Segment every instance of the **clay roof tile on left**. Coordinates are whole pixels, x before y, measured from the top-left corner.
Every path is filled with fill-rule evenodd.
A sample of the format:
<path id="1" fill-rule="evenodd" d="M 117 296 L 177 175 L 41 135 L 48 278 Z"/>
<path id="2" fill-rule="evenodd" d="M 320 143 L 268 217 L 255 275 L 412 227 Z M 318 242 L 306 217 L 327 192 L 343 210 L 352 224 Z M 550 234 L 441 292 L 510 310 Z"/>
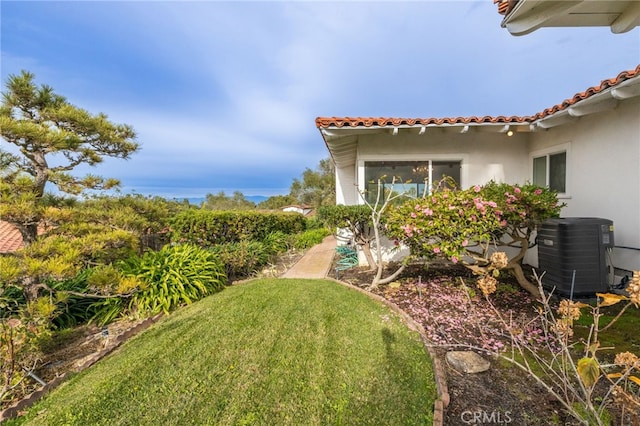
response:
<path id="1" fill-rule="evenodd" d="M 22 237 L 19 231 L 16 227 L 9 223 L 4 221 L 0 221 L 0 253 L 8 253 L 13 252 L 17 250 L 23 246 L 23 242 Z"/>

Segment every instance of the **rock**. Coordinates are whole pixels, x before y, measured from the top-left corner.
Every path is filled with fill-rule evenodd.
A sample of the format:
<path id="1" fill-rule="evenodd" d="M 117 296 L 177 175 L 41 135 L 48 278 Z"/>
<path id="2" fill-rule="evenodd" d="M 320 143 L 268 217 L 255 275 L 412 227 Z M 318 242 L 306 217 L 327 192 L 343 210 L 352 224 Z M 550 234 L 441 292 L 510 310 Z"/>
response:
<path id="1" fill-rule="evenodd" d="M 490 362 L 486 360 L 476 353 L 471 351 L 451 351 L 446 354 L 446 360 L 452 367 L 461 372 L 471 374 L 487 371 L 490 367 Z"/>

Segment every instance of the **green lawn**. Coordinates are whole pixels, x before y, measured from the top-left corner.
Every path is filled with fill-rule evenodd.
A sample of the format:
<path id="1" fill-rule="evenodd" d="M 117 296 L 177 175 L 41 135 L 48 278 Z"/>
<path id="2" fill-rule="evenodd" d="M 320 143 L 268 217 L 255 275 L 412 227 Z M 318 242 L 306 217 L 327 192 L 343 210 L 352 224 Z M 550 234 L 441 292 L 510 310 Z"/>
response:
<path id="1" fill-rule="evenodd" d="M 384 425 L 432 424 L 432 413 L 436 392 L 430 360 L 417 334 L 411 331 L 388 308 L 364 295 L 331 281 L 262 279 L 229 288 L 176 312 L 121 347 L 117 352 L 55 390 L 31 410 L 17 424 L 140 425 L 202 424 L 229 425 L 292 425 L 361 424 Z"/>

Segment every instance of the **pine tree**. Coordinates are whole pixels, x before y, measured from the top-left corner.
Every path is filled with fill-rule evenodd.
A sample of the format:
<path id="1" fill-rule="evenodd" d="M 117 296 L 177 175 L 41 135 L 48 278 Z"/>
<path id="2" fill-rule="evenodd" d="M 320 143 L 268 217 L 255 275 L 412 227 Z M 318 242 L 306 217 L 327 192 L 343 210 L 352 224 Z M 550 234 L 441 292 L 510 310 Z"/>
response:
<path id="1" fill-rule="evenodd" d="M 94 115 L 73 105 L 47 85 L 36 86 L 34 74 L 23 70 L 20 75 L 9 75 L 0 110 L 0 134 L 3 140 L 17 148 L 10 150 L 0 145 L 0 217 L 16 226 L 20 231 L 26 245 L 36 240 L 38 227 L 42 222 L 47 208 L 46 185 L 51 182 L 63 193 L 76 195 L 88 190 L 102 190 L 119 186 L 119 181 L 89 174 L 83 177 L 76 177 L 71 172 L 80 165 L 96 166 L 106 157 L 127 159 L 138 150 L 134 130 L 128 125 L 111 123 L 104 113 Z"/>

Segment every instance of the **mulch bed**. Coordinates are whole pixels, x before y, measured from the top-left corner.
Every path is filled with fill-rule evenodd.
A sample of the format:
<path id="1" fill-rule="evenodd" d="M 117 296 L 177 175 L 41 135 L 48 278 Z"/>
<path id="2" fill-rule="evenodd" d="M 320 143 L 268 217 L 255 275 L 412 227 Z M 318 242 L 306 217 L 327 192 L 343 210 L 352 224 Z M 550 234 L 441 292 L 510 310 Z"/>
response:
<path id="1" fill-rule="evenodd" d="M 567 425 L 580 424 L 567 414 L 559 402 L 532 378 L 509 363 L 487 355 L 482 356 L 491 362 L 491 368 L 486 372 L 475 374 L 463 374 L 446 364 L 445 355 L 448 350 L 458 347 L 465 351 L 465 346 L 483 347 L 489 350 L 499 349 L 508 343 L 497 322 L 495 312 L 479 293 L 475 294 L 474 277 L 466 268 L 447 264 L 431 265 L 427 271 L 423 266 L 408 267 L 395 282 L 370 291 L 396 304 L 414 320 L 422 325 L 430 341 L 435 344 L 435 349 L 445 370 L 450 401 L 445 410 L 444 425 L 455 426 L 465 424 Z M 522 324 L 526 337 L 544 347 L 546 343 L 536 324 L 536 304 L 526 291 L 520 289 L 514 278 L 500 278 L 503 284 L 492 298 L 493 304 L 504 318 L 509 318 Z M 340 273 L 340 280 L 361 288 L 367 288 L 372 281 L 373 273 L 365 268 L 353 268 Z M 395 268 L 393 264 L 385 271 L 383 276 L 389 276 Z M 613 406 L 610 411 L 615 418 L 619 413 Z M 625 421 L 615 420 L 614 424 L 633 424 Z"/>

